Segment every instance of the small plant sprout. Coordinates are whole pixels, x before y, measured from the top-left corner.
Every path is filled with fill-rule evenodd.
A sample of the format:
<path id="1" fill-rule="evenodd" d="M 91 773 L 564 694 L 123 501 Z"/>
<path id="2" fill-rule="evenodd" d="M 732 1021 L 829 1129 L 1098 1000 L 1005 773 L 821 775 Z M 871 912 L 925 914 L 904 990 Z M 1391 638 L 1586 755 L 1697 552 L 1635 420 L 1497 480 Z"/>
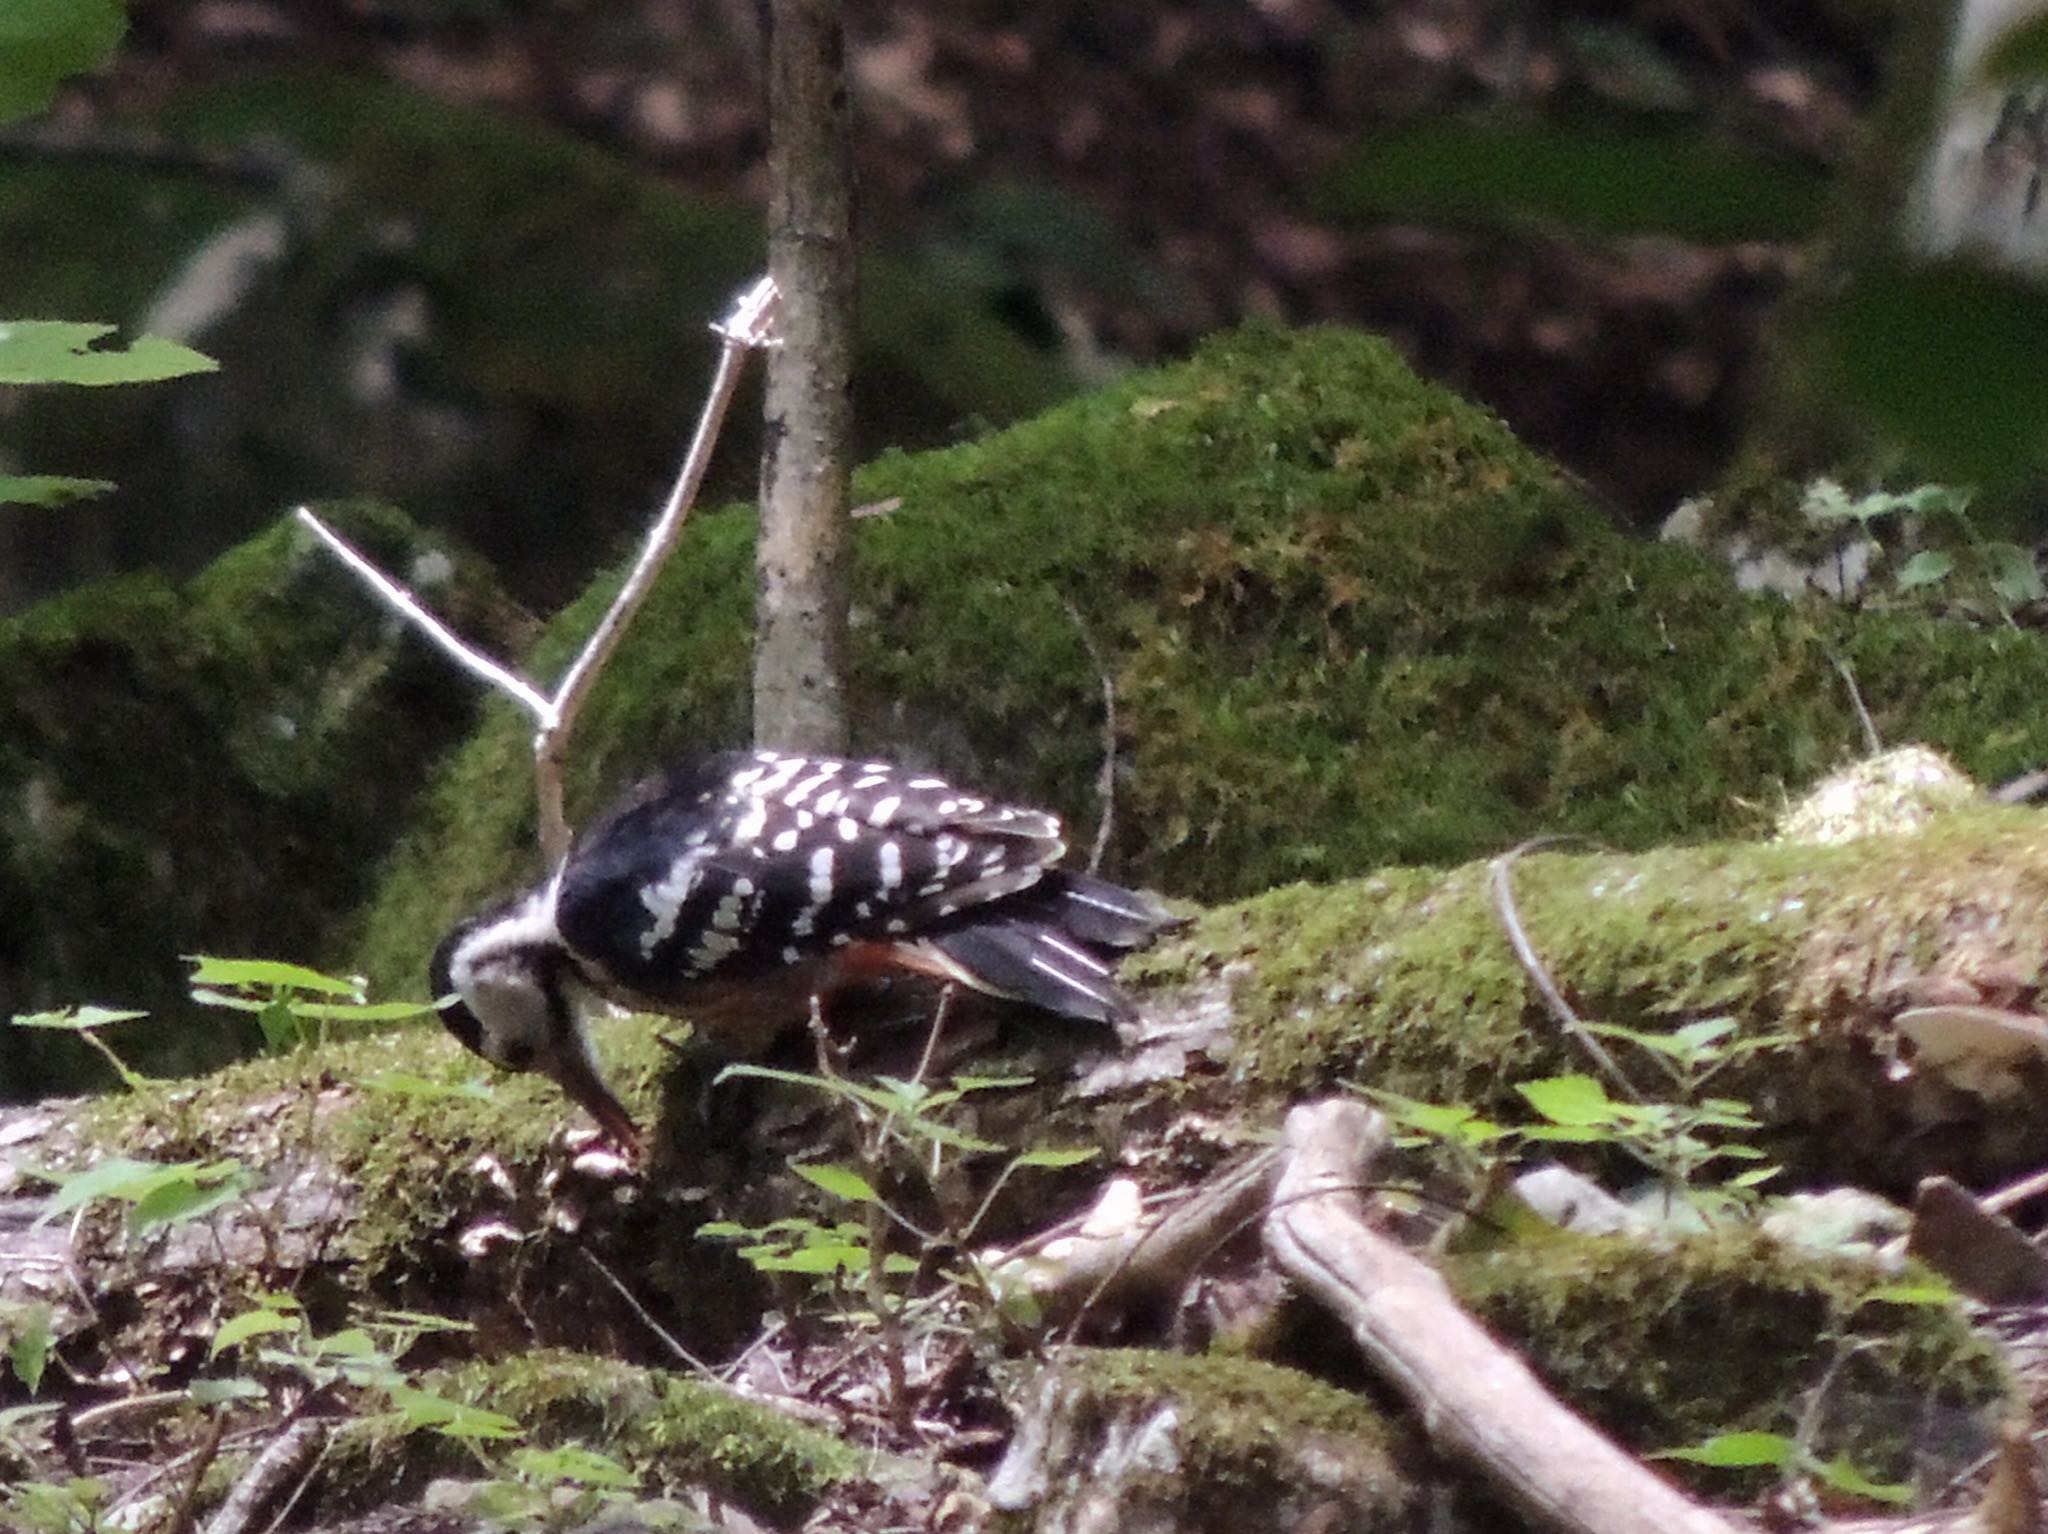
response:
<path id="1" fill-rule="evenodd" d="M 362 976 L 339 977 L 283 961 L 192 956 L 191 997 L 200 1004 L 253 1014 L 261 1028 L 267 1051 L 278 1055 L 326 1041 L 331 1024 L 358 1025 L 412 1018 L 430 1010 L 430 1004 L 414 1002 L 370 1002 Z"/>
<path id="2" fill-rule="evenodd" d="M 1019 1171 L 1077 1166 L 1100 1154 L 1093 1147 L 1037 1148 L 1010 1155 L 970 1215 L 942 1230 L 926 1230 L 878 1191 L 886 1173 L 916 1178 L 937 1206 L 950 1168 L 967 1155 L 1003 1155 L 1005 1148 L 954 1127 L 951 1116 L 971 1094 L 1030 1085 L 1030 1077 L 956 1076 L 942 1086 L 922 1081 L 931 1050 L 913 1078 L 880 1077 L 873 1083 L 853 1082 L 839 1074 L 821 1046 L 821 1071 L 815 1074 L 749 1065 L 730 1066 L 722 1075 L 774 1081 L 824 1093 L 851 1114 L 858 1131 L 860 1168 L 827 1163 L 792 1163 L 792 1171 L 826 1195 L 862 1215 L 858 1221 L 788 1217 L 757 1228 L 717 1221 L 699 1228 L 702 1236 L 742 1241 L 739 1255 L 762 1272 L 807 1276 L 843 1322 L 878 1330 L 894 1411 L 907 1412 L 904 1360 L 906 1323 L 923 1310 L 892 1285 L 921 1270 L 919 1261 L 891 1247 L 892 1230 L 904 1233 L 923 1249 L 949 1249 L 963 1254 L 960 1269 L 951 1275 L 951 1290 L 979 1296 L 989 1313 L 1013 1318 L 1015 1309 L 977 1259 L 967 1254 L 1002 1189 Z M 845 1290 L 858 1283 L 868 1306 L 863 1313 L 844 1310 Z"/>
<path id="3" fill-rule="evenodd" d="M 151 1084 L 152 1079 L 132 1069 L 100 1034 L 99 1030 L 114 1024 L 141 1019 L 149 1014 L 141 1011 L 85 1005 L 12 1016 L 13 1026 L 70 1032 L 103 1056 L 127 1090 L 139 1090 Z"/>
<path id="4" fill-rule="evenodd" d="M 1810 483 L 1801 507 L 1808 520 L 1817 524 L 1854 523 L 1866 528 L 1885 518 L 1897 518 L 1908 526 L 1908 538 L 1917 539 L 1916 523 L 1939 521 L 1954 529 L 1955 547 L 1920 547 L 1902 562 L 1894 576 L 1894 585 L 1901 594 L 1945 585 L 1954 591 L 1967 580 L 1989 595 L 1999 616 L 2009 626 L 2017 626 L 2014 609 L 2048 599 L 2040 571 L 2032 552 L 2010 541 L 1985 538 L 1968 512 L 1974 495 L 1969 488 L 1930 484 L 1903 492 L 1876 491 L 1851 497 L 1839 483 L 1823 477 Z"/>

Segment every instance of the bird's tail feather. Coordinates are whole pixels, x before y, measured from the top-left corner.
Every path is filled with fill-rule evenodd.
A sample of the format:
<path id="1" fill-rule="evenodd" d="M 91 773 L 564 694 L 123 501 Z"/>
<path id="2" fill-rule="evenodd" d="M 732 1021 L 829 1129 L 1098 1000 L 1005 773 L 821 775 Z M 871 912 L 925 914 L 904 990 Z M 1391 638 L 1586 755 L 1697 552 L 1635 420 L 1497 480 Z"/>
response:
<path id="1" fill-rule="evenodd" d="M 1026 897 L 1042 902 L 1064 934 L 1085 944 L 1120 950 L 1136 949 L 1181 920 L 1153 897 L 1087 874 L 1059 870 L 1045 877 Z"/>
<path id="2" fill-rule="evenodd" d="M 1135 1006 L 1116 984 L 1108 966 L 1081 945 L 1030 919 L 989 920 L 929 937 L 928 945 L 943 955 L 953 973 L 974 988 L 1027 1003 L 1061 1015 L 1107 1024 L 1134 1018 Z"/>
<path id="3" fill-rule="evenodd" d="M 1135 1005 L 1116 983 L 1112 966 L 1118 954 L 1140 946 L 1179 920 L 1154 898 L 1088 875 L 1059 870 L 1002 904 L 999 916 L 985 907 L 955 927 L 929 933 L 925 940 L 956 976 L 975 988 L 1019 1000 L 1061 1015 L 1107 1024 L 1131 1021 L 1136 1015 Z"/>

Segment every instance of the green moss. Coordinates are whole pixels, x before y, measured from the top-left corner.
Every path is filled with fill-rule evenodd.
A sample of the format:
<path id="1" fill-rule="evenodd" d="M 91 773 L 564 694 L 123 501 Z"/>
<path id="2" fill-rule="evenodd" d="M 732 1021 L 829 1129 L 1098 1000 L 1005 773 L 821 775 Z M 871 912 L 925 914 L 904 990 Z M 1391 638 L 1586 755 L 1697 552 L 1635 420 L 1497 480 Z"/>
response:
<path id="1" fill-rule="evenodd" d="M 573 1112 L 553 1085 L 538 1077 L 496 1073 L 460 1049 L 439 1027 L 427 1024 L 331 1042 L 315 1050 L 249 1060 L 195 1081 L 94 1100 L 81 1111 L 78 1128 L 85 1143 L 159 1160 L 236 1156 L 255 1167 L 290 1164 L 313 1157 L 353 1188 L 345 1218 L 323 1243 L 332 1259 L 349 1265 L 353 1290 L 391 1300 L 447 1262 L 456 1227 L 479 1213 L 475 1158 L 486 1152 L 530 1182 L 544 1170 L 548 1143 Z M 598 1033 L 608 1079 L 643 1122 L 651 1118 L 669 1055 L 650 1028 L 623 1027 Z M 263 1115 L 251 1115 L 251 1103 L 271 1105 Z"/>
<path id="2" fill-rule="evenodd" d="M 1930 975 L 2031 973 L 2048 939 L 2048 821 L 2038 812 L 1986 806 L 1953 812 L 1922 833 L 1823 847 L 1727 842 L 1641 854 L 1532 852 L 1512 864 L 1514 907 L 1535 949 L 1584 1017 L 1636 1027 L 1662 1027 L 1726 1012 L 1755 1032 L 1783 1032 L 1798 1042 L 1873 1034 Z M 1413 1095 L 1499 1104 L 1507 1083 L 1573 1065 L 1564 1038 L 1511 949 L 1488 861 L 1447 870 L 1403 869 L 1332 887 L 1294 886 L 1207 913 L 1176 938 L 1130 963 L 1127 974 L 1158 986 L 1229 971 L 1242 1081 L 1284 1095 L 1357 1078 Z"/>
<path id="3" fill-rule="evenodd" d="M 2014 1388 L 1995 1348 L 1972 1329 L 1957 1307 L 1890 1304 L 1877 1296 L 1886 1280 L 1869 1265 L 1803 1258 L 1750 1231 L 1733 1230 L 1667 1245 L 1625 1239 L 1564 1236 L 1449 1260 L 1446 1273 L 1461 1300 L 1520 1351 L 1562 1398 L 1637 1452 L 1683 1447 L 1725 1431 L 1797 1432 L 1811 1393 L 1828 1381 L 1812 1448 L 1825 1459 L 1843 1453 L 1867 1475 L 1904 1480 L 1933 1460 L 1958 1469 L 1984 1447 Z M 1723 1497 L 1735 1489 L 1726 1472 L 1674 1464 L 1671 1471 Z"/>
<path id="4" fill-rule="evenodd" d="M 126 1031 L 118 1046 L 145 1070 L 187 1069 L 226 1058 L 249 1039 L 217 1012 L 200 1021 L 185 999 L 181 953 L 218 952 L 335 961 L 338 916 L 364 898 L 376 865 L 419 784 L 419 762 L 450 742 L 467 720 L 475 689 L 377 614 L 358 586 L 295 526 L 280 523 L 183 587 L 142 575 L 79 588 L 0 625 L 0 905 L 10 914 L 0 937 L 0 1014 L 91 1001 L 143 1007 L 159 1015 Z M 388 509 L 361 502 L 331 509 L 336 520 L 388 567 L 442 572 L 430 590 L 445 612 L 489 642 L 510 630 L 508 610 L 486 575 Z M 0 1062 L 0 1097 L 62 1083 L 86 1052 L 73 1040 L 46 1033 L 17 1035 Z"/>
<path id="5" fill-rule="evenodd" d="M 794 1524 L 832 1488 L 868 1469 L 869 1455 L 844 1442 L 705 1382 L 581 1354 L 540 1350 L 509 1358 L 425 1373 L 416 1382 L 424 1390 L 509 1416 L 522 1426 L 525 1442 L 543 1447 L 572 1442 L 600 1450 L 641 1476 L 643 1493 L 662 1495 L 704 1486 L 759 1518 Z M 475 1455 L 457 1442 L 427 1433 L 403 1434 L 391 1418 L 364 1418 L 339 1437 L 329 1459 L 329 1483 L 339 1500 L 387 1500 L 398 1483 L 417 1485 L 434 1473 L 475 1473 Z"/>
<path id="6" fill-rule="evenodd" d="M 1211 1529 L 1238 1527 L 1248 1518 L 1270 1527 L 1324 1526 L 1363 1530 L 1404 1526 L 1412 1491 L 1397 1469 L 1397 1435 L 1366 1399 L 1292 1369 L 1240 1358 L 1129 1350 L 1066 1348 L 1025 1384 L 1018 1413 L 1030 1423 L 1022 1437 L 1043 1437 L 1038 1460 L 1024 1475 L 1006 1468 L 991 1485 L 1018 1499 L 1028 1484 L 1036 1528 L 1081 1505 L 1102 1516 L 1106 1494 L 1125 1523 Z"/>
<path id="7" fill-rule="evenodd" d="M 1056 1356 L 1061 1378 L 1121 1407 L 1141 1407 L 1169 1398 L 1188 1407 L 1181 1444 L 1196 1481 L 1270 1473 L 1316 1439 L 1341 1440 L 1352 1453 L 1390 1455 L 1395 1440 L 1380 1412 L 1364 1398 L 1296 1370 L 1256 1360 L 1215 1354 L 1191 1355 L 1150 1350 L 1069 1348 Z"/>
<path id="8" fill-rule="evenodd" d="M 1479 856 L 1540 832 L 1572 831 L 1628 848 L 1759 829 L 1786 795 L 1852 755 L 1862 734 L 1833 662 L 1852 664 L 1887 736 L 1927 740 L 1987 781 L 2048 756 L 2048 723 L 2032 703 L 2048 685 L 2048 652 L 2033 635 L 1978 633 L 1901 615 L 1848 616 L 1735 594 L 1723 572 L 1686 551 L 1621 539 L 1560 474 L 1483 413 L 1416 379 L 1381 341 L 1348 332 L 1253 329 L 1214 339 L 1189 362 L 1136 376 L 973 445 L 880 459 L 858 476 L 857 498 L 901 505 L 857 524 L 852 700 L 856 749 L 907 757 L 1062 811 L 1083 840 L 1099 814 L 1102 684 L 1075 621 L 1093 638 L 1115 683 L 1121 739 L 1111 871 L 1182 896 L 1227 899 L 1288 881 Z M 578 811 L 673 755 L 738 744 L 748 736 L 749 517 L 731 511 L 696 525 L 600 691 L 576 752 Z M 367 922 L 364 960 L 377 975 L 411 975 L 432 935 L 478 895 L 527 871 L 525 721 L 502 709 L 443 771 Z M 562 658 L 595 618 L 594 592 L 554 624 L 544 653 Z"/>

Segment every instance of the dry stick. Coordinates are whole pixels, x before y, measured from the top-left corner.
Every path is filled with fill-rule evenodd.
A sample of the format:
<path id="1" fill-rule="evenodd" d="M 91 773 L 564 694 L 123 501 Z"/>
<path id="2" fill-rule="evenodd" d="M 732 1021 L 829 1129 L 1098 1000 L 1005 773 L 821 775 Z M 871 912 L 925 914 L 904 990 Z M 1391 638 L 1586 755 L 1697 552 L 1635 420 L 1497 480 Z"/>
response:
<path id="1" fill-rule="evenodd" d="M 540 844 L 547 863 L 558 862 L 568 849 L 569 833 L 564 806 L 563 769 L 570 734 L 590 690 L 673 549 L 707 470 L 711 452 L 749 351 L 775 344 L 771 333 L 778 295 L 772 281 L 764 276 L 743 292 L 725 318 L 711 327 L 722 343 L 718 366 L 696 430 L 672 490 L 633 567 L 603 617 L 551 695 L 463 640 L 405 589 L 324 524 L 307 506 L 295 513 L 344 564 L 463 668 L 511 697 L 536 718 L 534 746 Z"/>
<path id="2" fill-rule="evenodd" d="M 530 682 L 469 645 L 419 602 L 407 589 L 395 582 L 323 522 L 308 506 L 300 505 L 295 514 L 298 521 L 314 532 L 336 557 L 463 668 L 517 700 L 544 725 L 552 709 L 551 701 Z"/>
<path id="3" fill-rule="evenodd" d="M 1526 852 L 1561 838 L 1543 837 L 1526 841 L 1491 861 L 1489 877 L 1496 912 L 1519 961 L 1563 1029 L 1630 1100 L 1641 1103 L 1643 1095 L 1595 1036 L 1584 1025 L 1560 991 L 1530 941 L 1515 906 L 1510 877 L 1513 864 Z"/>
<path id="4" fill-rule="evenodd" d="M 1864 734 L 1869 753 L 1874 756 L 1884 749 L 1882 739 L 1868 710 L 1853 672 L 1846 662 L 1838 654 L 1828 657 L 1844 683 Z"/>
<path id="5" fill-rule="evenodd" d="M 1087 866 L 1088 873 L 1099 873 L 1113 829 L 1117 759 L 1117 706 L 1114 680 L 1105 665 L 1101 654 L 1076 607 L 1068 601 L 1064 609 L 1099 677 L 1103 700 L 1103 754 L 1097 781 L 1097 790 L 1101 811 Z"/>
<path id="6" fill-rule="evenodd" d="M 205 1475 L 217 1456 L 227 1427 L 227 1413 L 217 1409 L 212 1415 L 207 1431 L 167 1527 L 166 1534 L 191 1534 L 197 1501 Z"/>
<path id="7" fill-rule="evenodd" d="M 2004 1187 L 1978 1197 L 1976 1201 L 1979 1207 L 1988 1213 L 2000 1214 L 2043 1193 L 2048 1191 L 2048 1169 L 2033 1173 Z"/>
<path id="8" fill-rule="evenodd" d="M 780 295 L 771 279 L 763 276 L 739 296 L 729 314 L 712 328 L 721 341 L 719 361 L 697 427 L 673 488 L 626 581 L 560 682 L 535 743 L 536 777 L 542 851 L 550 865 L 567 853 L 569 837 L 563 802 L 563 770 L 569 737 L 592 685 L 646 598 L 677 541 L 707 470 L 709 459 L 749 351 L 773 344 L 772 329 Z"/>
<path id="9" fill-rule="evenodd" d="M 1734 1524 L 1687 1498 L 1553 1398 L 1521 1360 L 1499 1344 L 1461 1309 L 1437 1271 L 1370 1227 L 1353 1186 L 1389 1140 L 1384 1120 L 1361 1102 L 1335 1100 L 1294 1108 L 1287 1117 L 1283 1144 L 1287 1155 L 1263 1231 L 1267 1249 L 1280 1270 L 1342 1320 L 1374 1366 L 1412 1403 L 1434 1444 L 1479 1468 L 1504 1497 L 1540 1526 L 1580 1534 L 1734 1534 Z"/>
<path id="10" fill-rule="evenodd" d="M 292 1482 L 304 1476 L 324 1446 L 330 1425 L 319 1417 L 302 1417 L 289 1423 L 255 1459 L 207 1525 L 205 1534 L 247 1534 L 262 1510 Z"/>
<path id="11" fill-rule="evenodd" d="M 1054 1284 L 1033 1294 L 1048 1320 L 1067 1320 L 1064 1342 L 1072 1343 L 1084 1318 L 1094 1307 L 1140 1289 L 1185 1281 L 1211 1253 L 1252 1221 L 1271 1201 L 1276 1158 L 1271 1151 L 1262 1151 L 1212 1177 L 1185 1200 L 1148 1225 L 1127 1235 L 1085 1242 L 1065 1262 Z"/>
<path id="12" fill-rule="evenodd" d="M 580 1249 L 582 1256 L 613 1289 L 641 1323 L 660 1340 L 677 1359 L 707 1381 L 716 1383 L 719 1377 L 708 1364 L 687 1350 L 670 1332 L 660 1325 L 630 1290 L 595 1253 L 585 1247 Z"/>

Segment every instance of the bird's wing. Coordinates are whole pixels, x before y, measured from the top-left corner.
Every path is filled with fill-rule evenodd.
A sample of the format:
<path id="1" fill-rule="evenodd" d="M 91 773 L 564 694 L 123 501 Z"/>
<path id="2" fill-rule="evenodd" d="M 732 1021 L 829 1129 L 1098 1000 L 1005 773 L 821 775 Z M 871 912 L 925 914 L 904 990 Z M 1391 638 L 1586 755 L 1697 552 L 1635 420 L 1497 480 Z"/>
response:
<path id="1" fill-rule="evenodd" d="M 926 774 L 879 763 L 763 753 L 717 759 L 717 768 L 680 771 L 636 790 L 592 827 L 564 865 L 556 906 L 557 925 L 572 951 L 626 989 L 659 998 L 679 994 L 699 980 L 743 977 L 812 958 L 857 939 L 899 937 L 1031 886 L 1066 849 L 1058 820 L 1046 812 L 1003 805 Z"/>

